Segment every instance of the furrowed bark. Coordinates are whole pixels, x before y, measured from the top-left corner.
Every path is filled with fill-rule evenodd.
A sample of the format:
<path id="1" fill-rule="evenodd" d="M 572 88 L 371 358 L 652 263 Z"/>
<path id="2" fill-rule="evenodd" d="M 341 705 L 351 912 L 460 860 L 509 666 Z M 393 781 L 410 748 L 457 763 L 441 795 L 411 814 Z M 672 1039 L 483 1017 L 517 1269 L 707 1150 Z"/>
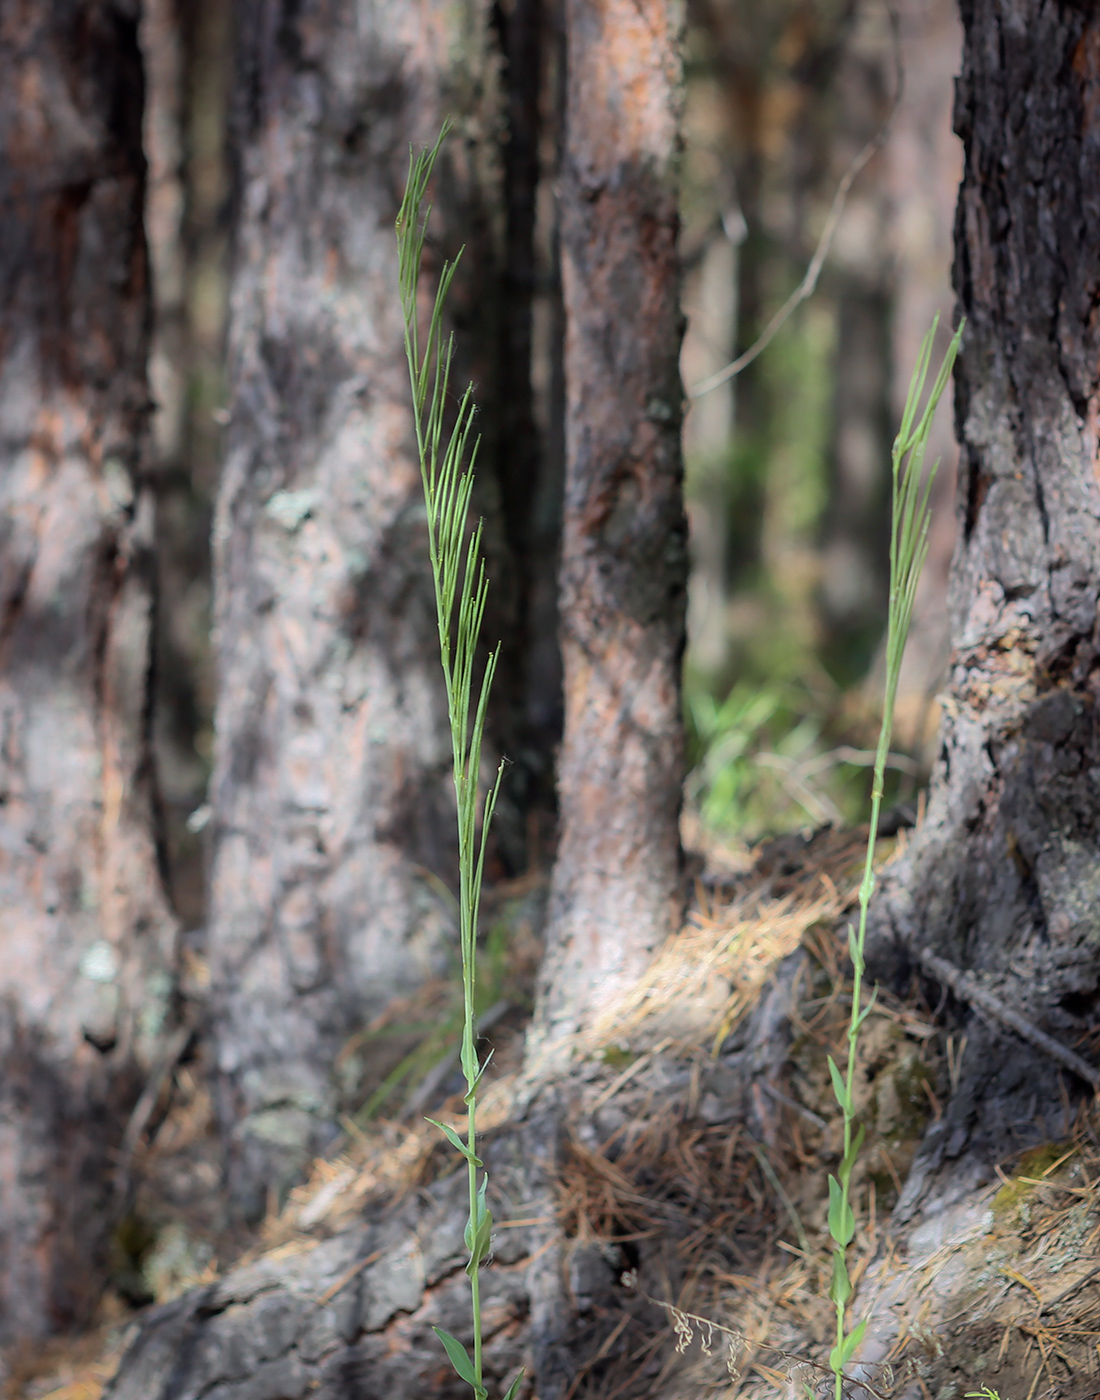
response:
<path id="1" fill-rule="evenodd" d="M 240 210 L 229 329 L 231 419 L 214 531 L 216 649 L 219 663 L 210 936 L 221 1121 L 230 1142 L 230 1181 L 236 1210 L 253 1217 L 330 1137 L 338 1110 L 359 1105 L 374 1087 L 367 1050 L 349 1040 L 392 996 L 445 969 L 451 921 L 430 882 L 448 877 L 456 860 L 449 741 L 402 337 L 394 228 L 411 143 L 432 143 L 447 114 L 458 122 L 440 166 L 429 257 L 468 245 L 449 308 L 455 324 L 477 334 L 490 276 L 493 71 L 489 62 L 487 3 L 292 4 L 283 0 L 246 0 L 239 13 L 237 151 Z M 454 370 L 460 384 L 477 362 Z"/>
<path id="2" fill-rule="evenodd" d="M 168 1015 L 173 924 L 161 884 L 151 815 L 148 725 L 153 509 L 147 476 L 149 286 L 144 230 L 143 79 L 137 32 L 138 8 L 125 0 L 55 0 L 36 6 L 0 3 L 0 285 L 3 297 L 0 365 L 0 867 L 0 1341 L 84 1323 L 103 1293 L 107 1237 L 117 1216 L 113 1163 Z"/>
<path id="3" fill-rule="evenodd" d="M 687 568 L 680 443 L 681 404 L 677 187 L 680 5 L 671 2 L 638 7 L 631 0 L 568 0 L 565 152 L 561 186 L 567 453 L 560 602 L 566 721 L 559 766 L 560 842 L 552 885 L 547 945 L 531 1059 L 534 1066 L 631 982 L 678 921 L 682 900 L 678 824 L 684 763 L 680 701 Z"/>
<path id="4" fill-rule="evenodd" d="M 876 975 L 899 976 L 924 947 L 982 978 L 990 991 L 1071 1048 L 1095 1021 L 1100 975 L 1100 817 L 1095 788 L 1100 769 L 1098 604 L 1100 600 L 1100 346 L 1094 310 L 1100 289 L 1095 253 L 1100 227 L 1100 21 L 1090 9 L 1031 0 L 1010 9 L 988 0 L 968 0 L 962 7 L 966 46 L 956 102 L 955 126 L 965 143 L 965 170 L 957 210 L 955 286 L 967 327 L 956 375 L 956 417 L 961 450 L 957 504 L 960 532 L 951 578 L 952 659 L 928 814 L 905 858 L 889 872 L 877 909 L 873 963 Z M 968 1145 L 988 1158 L 1034 1134 L 1058 1137 L 1065 1130 L 1058 1070 L 1025 1045 L 972 1022 L 958 1093 L 932 1145 L 938 1155 L 958 1156 Z"/>

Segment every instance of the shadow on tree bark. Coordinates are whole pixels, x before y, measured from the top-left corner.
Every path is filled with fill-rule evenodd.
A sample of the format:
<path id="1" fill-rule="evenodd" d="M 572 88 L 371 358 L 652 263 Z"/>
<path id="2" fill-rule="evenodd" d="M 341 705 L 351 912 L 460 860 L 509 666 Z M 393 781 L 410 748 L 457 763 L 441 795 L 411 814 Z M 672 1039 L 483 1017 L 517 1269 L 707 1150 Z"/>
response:
<path id="1" fill-rule="evenodd" d="M 0 353 L 0 429 L 4 458 L 0 484 L 0 736 L 0 896 L 4 909 L 0 948 L 0 1340 L 39 1335 L 85 1323 L 99 1299 L 109 1234 L 117 1218 L 112 1161 L 169 1017 L 174 926 L 162 886 L 154 835 L 148 726 L 154 520 L 148 477 L 148 266 L 143 226 L 142 69 L 132 5 L 82 2 L 0 7 L 0 59 L 8 79 L 0 88 L 0 279 L 4 308 Z"/>

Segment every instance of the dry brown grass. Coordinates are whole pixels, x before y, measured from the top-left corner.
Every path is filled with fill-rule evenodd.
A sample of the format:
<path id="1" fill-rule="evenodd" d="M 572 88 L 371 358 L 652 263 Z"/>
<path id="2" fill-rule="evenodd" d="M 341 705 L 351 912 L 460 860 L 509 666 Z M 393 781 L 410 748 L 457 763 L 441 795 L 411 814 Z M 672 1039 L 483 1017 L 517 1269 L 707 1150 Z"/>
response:
<path id="1" fill-rule="evenodd" d="M 839 1051 L 848 1019 L 843 942 L 836 932 L 857 877 L 862 834 L 830 832 L 808 844 L 792 839 L 763 851 L 754 870 L 720 891 L 702 891 L 685 929 L 661 952 L 643 983 L 591 1031 L 559 1186 L 557 1222 L 571 1250 L 596 1249 L 636 1274 L 636 1285 L 580 1324 L 584 1353 L 569 1400 L 677 1399 L 719 1392 L 729 1400 L 775 1400 L 800 1380 L 815 1385 L 829 1343 L 827 1181 L 839 1147 L 839 1114 L 829 1089 L 825 1055 Z M 856 1196 L 861 1224 L 852 1262 L 859 1312 L 871 1310 L 886 1353 L 869 1379 L 876 1393 L 963 1394 L 980 1382 L 998 1386 L 1005 1400 L 1100 1397 L 1100 1225 L 1100 1122 L 1095 1111 L 1077 1113 L 1072 1137 L 1058 1151 L 1001 1164 L 1005 1179 L 970 1203 L 969 1225 L 932 1252 L 906 1258 L 907 1238 L 885 1224 L 920 1133 L 951 1092 L 961 1048 L 938 1032 L 926 1009 L 883 998 L 868 1022 L 860 1066 L 860 1111 L 870 1130 Z M 265 1224 L 253 1253 L 297 1247 L 359 1218 L 371 1203 L 395 1201 L 448 1168 L 436 1131 L 421 1121 L 378 1121 L 350 1127 L 340 1156 L 316 1162 L 308 1179 Z M 703 1122 L 700 1109 L 717 1050 L 802 948 L 784 1012 L 789 1029 L 778 1072 L 754 1085 L 745 1121 Z M 4 1399 L 98 1400 L 113 1362 L 104 1333 L 68 1351 L 55 1347 L 13 1368 Z M 480 1114 L 485 1131 L 506 1127 L 513 1113 L 523 1026 L 512 1022 L 497 1051 L 510 1067 L 488 1084 Z M 174 1128 L 171 1114 L 155 1151 L 192 1146 L 207 1129 L 200 1089 L 194 1085 L 189 1106 Z M 461 1103 L 456 1098 L 430 1110 L 461 1129 Z M 394 1025 L 424 1011 L 419 1005 L 390 1008 Z"/>

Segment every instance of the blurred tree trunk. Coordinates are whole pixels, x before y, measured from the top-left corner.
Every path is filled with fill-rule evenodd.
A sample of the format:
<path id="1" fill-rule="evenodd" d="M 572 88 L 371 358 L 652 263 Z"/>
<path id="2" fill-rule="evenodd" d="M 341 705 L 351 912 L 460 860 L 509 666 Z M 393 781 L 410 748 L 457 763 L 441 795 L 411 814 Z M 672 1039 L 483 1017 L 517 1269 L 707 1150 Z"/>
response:
<path id="1" fill-rule="evenodd" d="M 554 805 L 554 754 L 561 735 L 561 660 L 557 634 L 557 581 L 560 546 L 563 455 L 560 439 L 561 292 L 552 214 L 540 228 L 538 191 L 556 178 L 554 155 L 545 149 L 547 130 L 556 141 L 560 122 L 555 55 L 558 5 L 550 0 L 513 0 L 496 8 L 508 126 L 503 151 L 503 191 L 506 219 L 494 435 L 497 439 L 502 522 L 512 561 L 512 578 L 498 581 L 511 592 L 510 654 L 502 656 L 497 709 L 504 695 L 512 718 L 504 739 L 511 764 L 505 776 L 510 796 L 525 808 L 529 822 L 552 813 Z M 536 327 L 536 301 L 542 301 L 541 337 Z"/>
<path id="2" fill-rule="evenodd" d="M 676 928 L 682 895 L 677 822 L 682 778 L 679 673 L 683 643 L 686 567 L 679 441 L 680 408 L 676 167 L 680 78 L 677 3 L 636 6 L 628 0 L 570 0 L 566 8 L 568 120 L 562 199 L 568 446 L 561 604 L 567 722 L 559 786 L 563 829 L 553 880 L 549 944 L 535 1031 L 529 1042 L 525 1116 L 483 1139 L 494 1191 L 523 1204 L 523 1230 L 501 1232 L 494 1267 L 485 1270 L 486 1374 L 495 1394 L 528 1353 L 538 1395 L 559 1400 L 574 1389 L 593 1330 L 576 1320 L 614 1279 L 607 1261 L 583 1251 L 582 1274 L 567 1261 L 554 1192 L 566 1111 L 556 1083 L 546 1081 L 569 1037 L 635 979 L 659 941 Z M 108 1392 L 116 1400 L 190 1400 L 216 1391 L 229 1400 L 261 1395 L 459 1395 L 465 1387 L 448 1368 L 427 1322 L 466 1328 L 462 1181 L 450 1173 L 313 1251 L 246 1269 L 149 1314 Z M 266 1068 L 303 1075 L 289 1090 L 326 1090 L 318 1047 L 333 1012 L 348 1014 L 325 985 L 295 1005 L 276 979 L 293 975 L 290 937 L 273 938 L 296 906 L 271 897 L 277 862 L 228 823 L 230 797 L 244 816 L 266 794 L 270 834 L 282 843 L 270 730 L 285 677 L 274 665 L 277 645 L 298 658 L 327 635 L 314 614 L 306 637 L 285 603 L 277 547 L 310 571 L 325 563 L 311 530 L 355 529 L 355 511 L 346 508 L 331 525 L 326 500 L 272 469 L 245 497 L 245 464 L 259 474 L 262 459 L 242 407 L 240 322 L 233 335 L 238 399 L 218 540 L 222 619 L 256 587 L 230 550 L 231 532 L 251 519 L 256 540 L 279 525 L 264 553 L 267 610 L 246 616 L 256 637 L 237 636 L 234 667 L 265 637 L 269 670 L 255 696 L 250 743 L 238 742 L 241 787 L 234 798 L 233 747 L 223 727 L 217 781 L 216 936 L 226 942 L 234 866 L 254 881 L 256 916 L 268 911 L 235 988 L 223 977 L 222 1045 L 249 1044 L 270 1056 L 229 1068 L 229 1084 L 251 1094 Z M 371 575 L 373 678 L 400 662 L 405 687 L 418 686 L 426 713 L 438 694 L 432 648 L 410 625 L 430 626 L 415 519 L 385 552 Z M 360 882 L 369 939 L 403 927 L 383 902 L 382 875 L 415 898 L 409 858 L 393 827 L 392 848 L 364 840 L 345 878 Z M 345 743 L 341 770 L 313 787 L 318 835 L 325 835 L 332 793 L 357 801 L 369 777 L 389 804 L 395 782 L 352 767 L 355 750 Z M 371 362 L 371 383 L 388 387 L 390 482 L 407 462 L 406 396 L 387 364 Z M 407 745 L 406 773 L 446 774 L 444 754 L 427 764 L 401 711 L 394 713 L 389 743 Z M 388 222 L 402 181 L 396 151 L 379 140 L 377 161 L 393 203 L 374 195 Z M 377 338 L 393 313 L 388 286 L 365 278 Z M 400 585 L 406 635 L 394 660 L 384 648 L 398 623 L 384 605 Z M 275 485 L 284 493 L 266 513 L 294 521 L 286 502 L 291 482 L 303 513 L 292 529 L 262 516 Z M 371 223 L 359 246 L 384 268 L 393 253 Z M 264 285 L 295 298 L 306 268 L 298 262 L 296 279 L 268 274 Z M 308 229 L 322 192 L 286 211 Z M 421 129 L 398 107 L 385 139 Z M 279 196 L 315 167 L 301 153 Z M 359 456 L 362 490 L 371 489 L 377 458 Z M 397 979 L 382 957 L 397 941 L 375 955 L 388 989 Z M 245 1104 L 262 1121 L 264 1101 L 257 1094 Z M 293 348 L 308 344 L 300 311 Z M 275 1012 L 266 1043 L 254 1028 Z M 251 286 L 246 267 L 237 280 L 237 298 Z M 308 581 L 322 600 L 325 570 Z M 222 620 L 223 669 L 232 634 Z M 283 372 L 283 403 L 296 382 Z M 381 89 L 368 68 L 369 96 Z"/>
<path id="3" fill-rule="evenodd" d="M 948 343 L 953 297 L 950 285 L 954 212 L 962 171 L 962 144 L 952 130 L 953 80 L 961 68 L 962 28 L 956 0 L 907 0 L 898 7 L 904 72 L 903 94 L 883 156 L 889 167 L 891 240 L 896 257 L 894 302 L 891 321 L 892 421 L 899 421 L 919 344 L 937 312 L 941 315 L 939 354 Z M 929 556 L 919 590 L 899 688 L 898 740 L 929 764 L 935 749 L 936 725 L 932 702 L 945 680 L 950 649 L 947 590 L 957 531 L 954 507 L 958 451 L 949 404 L 943 403 L 934 421 L 926 457 L 942 461 L 933 492 Z"/>
<path id="4" fill-rule="evenodd" d="M 210 771 L 214 685 L 210 632 L 211 588 L 210 529 L 221 442 L 227 225 L 226 109 L 230 85 L 232 8 L 221 0 L 143 0 L 141 38 L 147 78 L 145 145 L 149 167 L 146 223 L 153 284 L 154 319 L 149 375 L 153 400 L 154 484 L 157 500 L 157 594 L 164 602 L 156 617 L 152 728 L 169 888 L 175 910 L 186 930 L 202 930 L 206 917 L 204 840 L 192 817 L 203 810 Z"/>
<path id="5" fill-rule="evenodd" d="M 432 143 L 446 115 L 457 120 L 437 177 L 430 257 L 467 247 L 449 311 L 462 336 L 457 380 L 473 375 L 490 425 L 499 200 L 488 2 L 297 5 L 285 0 L 243 0 L 239 8 L 235 132 L 239 208 L 229 325 L 230 423 L 214 525 L 215 645 L 218 664 L 209 944 L 222 1119 L 236 1211 L 254 1217 L 332 1137 L 338 1112 L 361 1103 L 372 1087 L 367 1046 L 350 1040 L 393 996 L 448 968 L 451 920 L 431 881 L 450 878 L 456 852 L 449 742 L 403 347 L 394 226 L 412 143 Z M 484 511 L 499 555 L 489 470 L 483 470 Z"/>
<path id="6" fill-rule="evenodd" d="M 0 951 L 0 1339 L 86 1322 L 103 1289 L 106 1241 L 117 1213 L 112 1181 L 127 1120 L 148 1073 L 168 1006 L 173 927 L 161 884 L 151 812 L 148 730 L 153 511 L 147 476 L 149 284 L 144 233 L 143 79 L 135 6 L 126 0 L 58 0 L 41 5 L 0 4 L 0 264 L 4 327 L 0 341 L 0 429 L 5 457 L 0 502 L 3 547 L 0 571 Z"/>
<path id="7" fill-rule="evenodd" d="M 843 689 L 857 684 L 868 672 L 883 633 L 889 584 L 889 509 L 890 455 L 893 436 L 891 396 L 891 328 L 896 278 L 896 254 L 889 237 L 890 199 L 887 158 L 882 151 L 874 156 L 851 191 L 829 261 L 825 293 L 835 308 L 834 379 L 825 484 L 826 500 L 819 529 L 819 580 L 815 599 L 817 646 L 827 669 Z M 823 160 L 830 195 L 855 154 L 883 128 L 898 79 L 887 13 L 864 11 L 864 23 L 848 22 L 833 74 L 835 125 L 829 139 L 830 159 Z"/>
<path id="8" fill-rule="evenodd" d="M 878 975 L 902 976 L 926 949 L 981 974 L 1000 997 L 1070 1046 L 1095 1029 L 1100 973 L 1100 813 L 1096 788 L 1100 767 L 1098 604 L 1100 600 L 1100 360 L 1095 307 L 1100 296 L 1100 203 L 1100 17 L 1089 8 L 1026 3 L 1007 9 L 991 0 L 964 0 L 965 51 L 954 114 L 965 147 L 965 170 L 957 209 L 955 287 L 968 326 L 956 375 L 956 420 L 961 447 L 957 507 L 960 529 L 950 593 L 953 653 L 927 817 L 902 861 L 891 869 L 879 901 L 874 960 Z M 1002 1040 L 982 1021 L 967 1017 L 968 1042 L 956 1096 L 929 1140 L 931 1163 L 972 1150 L 988 1160 L 1028 1136 L 1059 1137 L 1066 1131 L 1057 1068 L 1015 1039 Z"/>
<path id="9" fill-rule="evenodd" d="M 679 296 L 677 183 L 681 13 L 677 2 L 640 8 L 628 0 L 568 0 L 565 140 L 560 199 L 565 312 L 566 464 L 560 605 L 565 688 L 564 735 L 559 765 L 560 841 L 552 882 L 548 930 L 533 1048 L 534 1061 L 569 1043 L 567 1038 L 636 978 L 659 943 L 677 927 L 683 896 L 678 824 L 684 771 L 680 677 L 684 641 L 687 563 L 680 438 L 682 395 L 678 364 L 682 325 Z"/>

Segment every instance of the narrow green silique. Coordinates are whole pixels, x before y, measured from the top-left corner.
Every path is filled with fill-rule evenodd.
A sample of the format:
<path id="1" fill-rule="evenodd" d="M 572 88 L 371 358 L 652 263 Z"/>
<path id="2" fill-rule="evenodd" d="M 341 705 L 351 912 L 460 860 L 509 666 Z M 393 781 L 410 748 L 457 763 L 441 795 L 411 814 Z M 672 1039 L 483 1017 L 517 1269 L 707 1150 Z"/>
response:
<path id="1" fill-rule="evenodd" d="M 928 550 L 929 500 L 938 461 L 926 475 L 922 467 L 934 411 L 950 378 L 964 326 L 958 326 L 923 409 L 919 412 L 938 322 L 938 317 L 922 342 L 892 456 L 892 509 L 890 555 L 890 585 L 886 653 L 886 683 L 882 718 L 874 768 L 870 825 L 863 877 L 859 888 L 859 926 L 849 935 L 849 951 L 853 967 L 852 1009 L 847 1036 L 848 1048 L 846 1069 L 843 1073 L 830 1056 L 829 1066 L 834 1092 L 843 1115 L 843 1156 L 836 1176 L 830 1176 L 828 1224 L 834 1247 L 831 1295 L 836 1311 L 835 1344 L 828 1359 L 835 1378 L 835 1400 L 843 1400 L 843 1369 L 858 1349 L 866 1328 L 866 1319 L 846 1333 L 846 1309 L 853 1290 L 846 1263 L 847 1250 L 855 1234 L 855 1216 L 850 1200 L 851 1175 L 862 1144 L 864 1128 L 854 1122 L 853 1091 L 860 1030 L 873 1006 L 874 992 L 865 1007 L 861 1005 L 868 909 L 875 885 L 874 863 L 886 762 L 890 746 L 898 682 L 919 580 Z"/>
<path id="2" fill-rule="evenodd" d="M 465 1143 L 452 1127 L 430 1119 L 467 1162 L 470 1208 L 465 1232 L 473 1321 L 473 1356 L 454 1336 L 435 1328 L 458 1375 L 471 1386 L 477 1400 L 488 1400 L 483 1380 L 479 1270 L 491 1251 L 492 1216 L 486 1202 L 488 1178 L 476 1150 L 477 1088 L 489 1061 L 479 1062 L 475 1023 L 476 943 L 486 841 L 499 789 L 503 761 L 485 798 L 480 834 L 478 830 L 480 759 L 487 705 L 500 646 L 487 659 L 479 687 L 475 681 L 475 661 L 488 587 L 481 550 L 482 523 L 467 529 L 478 440 L 472 433 L 475 408 L 470 385 L 458 401 L 451 428 L 446 425 L 453 336 L 443 334 L 442 311 L 459 258 L 443 265 L 426 335 L 421 339 L 418 311 L 418 290 L 421 260 L 431 206 L 425 202 L 432 171 L 449 128 L 446 123 L 433 150 L 410 155 L 409 177 L 397 222 L 400 290 L 418 450 L 427 516 L 428 545 L 436 598 L 439 644 L 449 712 L 458 827 L 460 940 L 464 1015 L 460 1063 L 466 1083 L 467 1129 Z M 511 1384 L 504 1400 L 514 1400 L 523 1372 Z"/>

